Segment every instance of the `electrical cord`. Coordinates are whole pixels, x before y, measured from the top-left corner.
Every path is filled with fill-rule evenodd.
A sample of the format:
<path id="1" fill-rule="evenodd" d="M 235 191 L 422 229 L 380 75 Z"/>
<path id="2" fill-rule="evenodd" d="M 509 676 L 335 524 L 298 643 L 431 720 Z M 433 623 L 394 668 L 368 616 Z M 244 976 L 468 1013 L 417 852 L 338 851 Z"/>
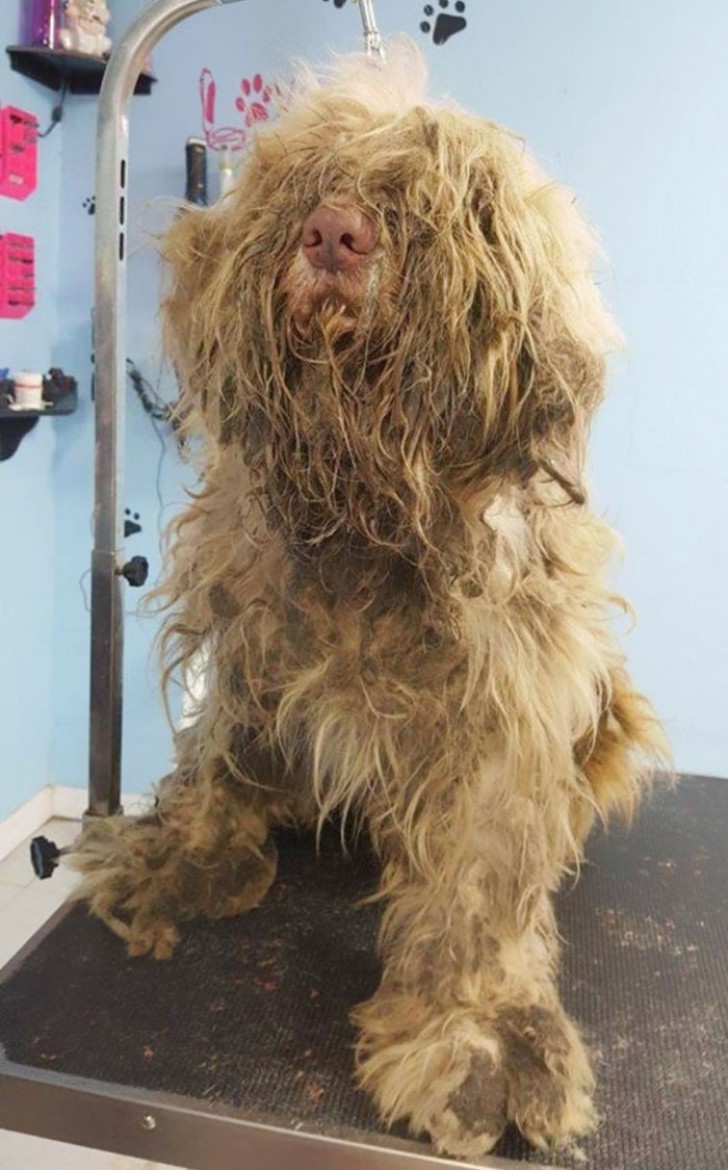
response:
<path id="1" fill-rule="evenodd" d="M 43 139 L 48 137 L 63 118 L 66 97 L 68 92 L 68 78 L 64 77 L 61 86 L 59 99 L 51 112 L 51 120 L 49 125 L 45 131 L 38 134 L 38 139 Z"/>
<path id="2" fill-rule="evenodd" d="M 80 576 L 78 582 L 79 588 L 81 592 L 85 609 L 87 613 L 91 612 L 89 601 L 85 586 L 85 579 L 91 574 L 92 570 L 91 568 L 87 568 Z"/>
<path id="3" fill-rule="evenodd" d="M 155 478 L 155 491 L 158 504 L 157 525 L 158 536 L 161 544 L 163 532 L 162 517 L 165 507 L 162 491 L 162 477 L 164 462 L 167 452 L 167 445 L 160 424 L 168 423 L 175 429 L 177 424 L 176 404 L 170 404 L 159 393 L 164 368 L 160 365 L 156 388 L 151 385 L 131 359 L 127 359 L 127 374 L 144 410 L 149 416 L 160 446 Z"/>
<path id="4" fill-rule="evenodd" d="M 155 488 L 158 505 L 157 528 L 161 547 L 163 536 L 163 513 L 172 505 L 165 504 L 162 493 L 162 477 L 164 460 L 168 452 L 168 446 L 162 428 L 162 424 L 170 424 L 174 433 L 180 453 L 184 448 L 184 439 L 180 428 L 181 424 L 178 401 L 171 403 L 162 397 L 159 391 L 165 367 L 160 363 L 155 389 L 131 359 L 127 359 L 127 370 L 128 376 L 145 412 L 149 417 L 160 445 L 160 450 L 155 479 Z"/>
<path id="5" fill-rule="evenodd" d="M 176 404 L 171 404 L 161 397 L 159 393 L 159 386 L 161 382 L 161 367 L 156 390 L 143 375 L 132 359 L 127 358 L 127 375 L 145 411 L 154 421 L 169 422 L 174 426 L 176 422 Z"/>
<path id="6" fill-rule="evenodd" d="M 177 424 L 176 404 L 171 404 L 162 397 L 159 391 L 163 374 L 163 368 L 161 363 L 156 387 L 153 387 L 132 359 L 127 359 L 127 375 L 144 411 L 149 417 L 160 447 L 155 476 L 155 491 L 158 504 L 157 529 L 161 547 L 162 531 L 162 517 L 165 506 L 162 490 L 162 476 L 165 458 L 168 448 L 161 424 L 168 423 L 175 429 Z M 85 583 L 92 570 L 87 568 L 79 578 L 78 583 L 86 612 L 90 614 L 90 603 Z M 124 611 L 128 616 L 138 616 L 138 608 Z"/>

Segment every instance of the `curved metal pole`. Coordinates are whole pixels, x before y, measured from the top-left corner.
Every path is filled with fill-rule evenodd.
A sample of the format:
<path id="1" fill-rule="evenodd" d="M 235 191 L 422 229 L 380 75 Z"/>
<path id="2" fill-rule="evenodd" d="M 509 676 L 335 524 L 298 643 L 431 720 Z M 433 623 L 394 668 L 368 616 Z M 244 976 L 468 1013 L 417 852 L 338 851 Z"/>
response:
<path id="1" fill-rule="evenodd" d="M 92 555 L 89 781 L 89 816 L 106 816 L 120 811 L 120 785 L 123 670 L 123 580 L 119 574 L 118 552 L 123 542 L 119 504 L 122 487 L 122 468 L 118 453 L 124 430 L 126 305 L 126 241 L 128 198 L 128 105 L 144 61 L 163 34 L 190 14 L 234 0 L 156 0 L 140 13 L 117 45 L 108 63 L 101 91 L 97 129 L 94 346 L 95 362 L 95 484 L 94 547 Z"/>
<path id="2" fill-rule="evenodd" d="M 94 546 L 92 556 L 89 799 L 88 816 L 105 816 L 120 812 L 123 669 L 123 583 L 119 553 L 123 544 L 121 513 L 122 468 L 118 448 L 123 439 L 126 374 L 126 272 L 128 200 L 128 104 L 147 56 L 166 32 L 187 17 L 199 11 L 240 0 L 153 0 L 130 26 L 114 50 L 106 69 L 100 96 L 97 131 L 94 348 L 95 358 L 95 485 Z M 367 52 L 382 55 L 381 39 L 374 20 L 373 0 L 360 0 Z"/>

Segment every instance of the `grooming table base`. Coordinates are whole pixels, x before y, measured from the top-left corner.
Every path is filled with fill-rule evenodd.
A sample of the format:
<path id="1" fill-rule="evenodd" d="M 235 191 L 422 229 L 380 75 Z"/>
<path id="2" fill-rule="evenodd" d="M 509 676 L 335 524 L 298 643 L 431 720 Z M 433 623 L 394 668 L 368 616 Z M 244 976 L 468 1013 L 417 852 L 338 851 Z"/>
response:
<path id="1" fill-rule="evenodd" d="M 354 1087 L 350 1008 L 374 992 L 380 974 L 374 947 L 379 909 L 355 904 L 376 886 L 376 869 L 364 847 L 343 856 L 337 832 L 325 834 L 318 858 L 310 835 L 280 834 L 280 876 L 263 906 L 242 919 L 190 925 L 172 961 L 126 960 L 121 943 L 79 906 L 62 910 L 6 969 L 0 987 L 0 1126 L 201 1170 L 420 1168 L 440 1164 L 427 1144 L 408 1141 L 403 1131 L 383 1134 L 368 1099 Z M 558 898 L 559 920 L 563 941 L 562 995 L 597 1054 L 599 1108 L 604 1120 L 598 1134 L 571 1152 L 548 1156 L 530 1150 L 515 1131 L 508 1131 L 486 1166 L 526 1163 L 601 1170 L 724 1170 L 728 1154 L 728 782 L 686 777 L 675 791 L 659 791 L 632 830 L 593 835 L 580 881 Z"/>

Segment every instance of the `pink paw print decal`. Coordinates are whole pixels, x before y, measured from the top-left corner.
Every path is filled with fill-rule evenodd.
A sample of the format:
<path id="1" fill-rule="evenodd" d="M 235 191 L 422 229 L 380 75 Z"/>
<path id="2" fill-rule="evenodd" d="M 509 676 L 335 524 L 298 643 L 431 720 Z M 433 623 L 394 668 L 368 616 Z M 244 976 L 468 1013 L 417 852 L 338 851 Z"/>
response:
<path id="1" fill-rule="evenodd" d="M 235 101 L 235 107 L 243 116 L 246 127 L 250 127 L 257 123 L 267 121 L 271 116 L 270 104 L 274 95 L 274 88 L 265 84 L 263 78 L 260 74 L 256 74 L 251 80 L 243 79 L 240 86 L 242 93 Z"/>
<path id="2" fill-rule="evenodd" d="M 243 79 L 240 83 L 240 92 L 234 104 L 241 121 L 234 125 L 218 123 L 216 115 L 217 107 L 217 88 L 214 76 L 209 68 L 204 68 L 201 73 L 199 83 L 203 130 L 208 148 L 217 151 L 239 151 L 249 146 L 250 130 L 258 123 L 266 122 L 272 118 L 284 101 L 284 92 L 277 84 L 269 85 L 265 83 L 262 74 L 256 74 L 250 79 Z"/>

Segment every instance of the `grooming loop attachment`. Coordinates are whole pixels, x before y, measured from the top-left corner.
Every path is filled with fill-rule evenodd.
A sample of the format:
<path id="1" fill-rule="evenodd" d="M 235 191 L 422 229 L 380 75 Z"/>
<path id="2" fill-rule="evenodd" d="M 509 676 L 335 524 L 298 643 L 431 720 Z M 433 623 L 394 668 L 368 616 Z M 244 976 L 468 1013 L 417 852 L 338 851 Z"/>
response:
<path id="1" fill-rule="evenodd" d="M 377 25 L 374 10 L 373 0 L 358 0 L 364 29 L 365 47 L 368 56 L 377 56 L 381 61 L 385 61 L 385 53 L 382 38 Z"/>

